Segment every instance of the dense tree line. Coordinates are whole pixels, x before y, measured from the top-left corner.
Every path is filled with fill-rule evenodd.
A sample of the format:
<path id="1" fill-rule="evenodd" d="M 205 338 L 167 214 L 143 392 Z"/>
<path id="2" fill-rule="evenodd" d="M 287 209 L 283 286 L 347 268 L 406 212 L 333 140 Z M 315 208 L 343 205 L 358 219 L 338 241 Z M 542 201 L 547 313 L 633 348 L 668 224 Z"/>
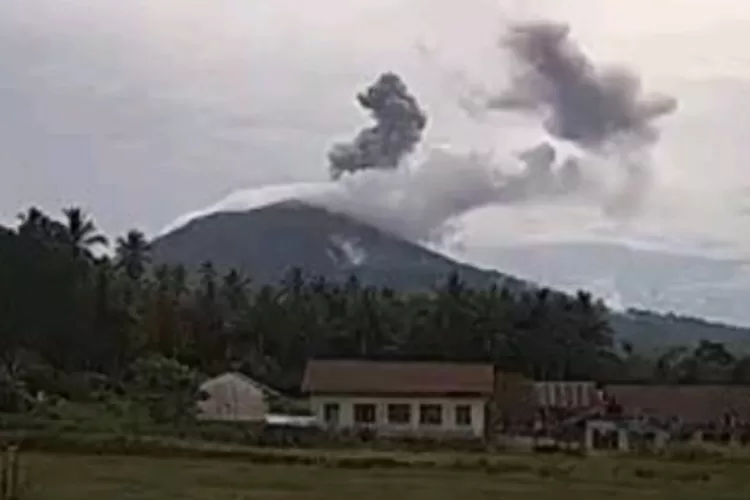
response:
<path id="1" fill-rule="evenodd" d="M 750 361 L 736 359 L 719 344 L 704 343 L 694 352 L 679 349 L 655 360 L 642 358 L 626 346 L 615 345 L 604 305 L 583 291 L 571 296 L 543 289 L 520 292 L 498 288 L 472 289 L 464 285 L 458 275 L 447 276 L 429 292 L 406 294 L 362 284 L 355 276 L 342 283 L 309 276 L 293 268 L 278 285 L 253 285 L 252 278 L 235 271 L 219 274 L 208 261 L 195 271 L 178 266 L 152 265 L 149 258 L 149 244 L 142 232 L 132 231 L 114 241 L 113 252 L 101 252 L 109 241 L 97 231 L 94 221 L 79 209 L 70 208 L 58 220 L 34 208 L 22 215 L 16 228 L 0 230 L 0 360 L 3 376 L 13 379 L 29 364 L 45 364 L 54 374 L 91 373 L 121 382 L 134 362 L 156 354 L 207 375 L 236 368 L 283 389 L 297 386 L 308 358 L 325 357 L 490 361 L 500 370 L 517 372 L 539 379 L 564 379 L 697 381 L 744 380 L 750 377 Z"/>

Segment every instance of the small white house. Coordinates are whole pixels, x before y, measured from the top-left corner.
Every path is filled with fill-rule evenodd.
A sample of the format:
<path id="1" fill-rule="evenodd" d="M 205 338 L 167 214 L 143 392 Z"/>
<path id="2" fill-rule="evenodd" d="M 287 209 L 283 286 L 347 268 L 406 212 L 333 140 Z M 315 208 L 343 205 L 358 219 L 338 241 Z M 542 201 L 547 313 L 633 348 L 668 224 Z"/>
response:
<path id="1" fill-rule="evenodd" d="M 314 360 L 308 364 L 303 382 L 303 390 L 309 397 L 310 409 L 320 422 L 333 429 L 371 429 L 381 436 L 395 436 L 481 438 L 485 435 L 486 406 L 493 392 L 494 375 L 492 366 L 484 364 L 355 361 L 347 360 L 332 361 Z"/>
<path id="2" fill-rule="evenodd" d="M 199 409 L 199 419 L 213 421 L 256 422 L 263 422 L 269 409 L 267 390 L 264 386 L 245 375 L 237 372 L 228 372 L 208 380 L 201 385 L 200 389 L 207 397 L 198 403 Z"/>

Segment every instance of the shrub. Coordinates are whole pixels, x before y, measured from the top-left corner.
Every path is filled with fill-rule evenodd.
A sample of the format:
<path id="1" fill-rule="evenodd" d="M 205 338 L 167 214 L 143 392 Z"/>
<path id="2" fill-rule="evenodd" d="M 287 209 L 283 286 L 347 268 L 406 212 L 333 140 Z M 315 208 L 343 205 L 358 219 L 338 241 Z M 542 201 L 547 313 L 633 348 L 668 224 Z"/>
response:
<path id="1" fill-rule="evenodd" d="M 148 411 L 150 416 L 154 422 L 180 424 L 194 421 L 197 414 L 197 401 L 200 394 L 199 390 L 201 377 L 199 373 L 173 359 L 157 355 L 153 355 L 137 359 L 130 367 L 130 380 L 126 387 L 126 392 L 131 399 L 143 405 Z"/>

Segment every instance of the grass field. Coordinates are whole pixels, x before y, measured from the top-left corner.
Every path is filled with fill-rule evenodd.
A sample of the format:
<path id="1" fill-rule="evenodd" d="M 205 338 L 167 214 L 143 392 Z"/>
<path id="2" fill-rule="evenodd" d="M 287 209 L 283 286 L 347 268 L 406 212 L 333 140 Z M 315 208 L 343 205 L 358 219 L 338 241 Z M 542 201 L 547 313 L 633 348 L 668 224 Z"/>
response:
<path id="1" fill-rule="evenodd" d="M 34 453 L 23 456 L 23 466 L 30 485 L 24 500 L 77 500 L 85 498 L 115 500 L 350 500 L 473 500 L 477 499 L 536 500 L 664 499 L 699 500 L 750 499 L 750 473 L 746 464 L 708 463 L 676 463 L 642 459 L 521 457 L 509 457 L 500 461 L 506 465 L 484 470 L 453 470 L 425 467 L 391 469 L 375 467 L 366 469 L 317 466 L 251 464 L 240 460 L 155 458 L 40 454 Z"/>

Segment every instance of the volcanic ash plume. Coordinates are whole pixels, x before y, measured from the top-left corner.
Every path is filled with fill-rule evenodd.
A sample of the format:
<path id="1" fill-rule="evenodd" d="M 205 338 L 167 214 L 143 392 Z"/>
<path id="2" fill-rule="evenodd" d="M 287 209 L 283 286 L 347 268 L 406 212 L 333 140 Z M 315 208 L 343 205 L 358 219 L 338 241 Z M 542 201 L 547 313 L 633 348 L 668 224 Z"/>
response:
<path id="1" fill-rule="evenodd" d="M 336 144 L 329 153 L 329 169 L 334 182 L 270 188 L 238 194 L 213 207 L 209 211 L 248 209 L 272 200 L 294 198 L 346 214 L 412 241 L 440 242 L 449 236 L 454 222 L 461 216 L 473 210 L 490 205 L 579 201 L 591 202 L 611 214 L 620 215 L 636 206 L 650 181 L 649 151 L 659 134 L 652 121 L 674 109 L 674 100 L 664 97 L 642 98 L 638 79 L 620 69 L 602 71 L 595 68 L 568 38 L 568 28 L 550 24 L 516 26 L 505 41 L 523 71 L 508 91 L 484 104 L 492 110 L 543 113 L 545 127 L 550 135 L 576 144 L 581 154 L 563 158 L 547 138 L 541 138 L 536 145 L 515 158 L 506 158 L 499 164 L 488 157 L 459 153 L 448 148 L 430 150 L 422 162 L 411 159 L 428 124 L 425 113 L 399 76 L 387 72 L 356 99 L 371 115 L 376 124 L 359 132 L 351 143 Z M 622 175 L 622 184 L 614 195 L 605 192 L 597 175 L 604 163 L 613 164 Z"/>
<path id="2" fill-rule="evenodd" d="M 329 155 L 335 188 L 306 196 L 304 200 L 347 214 L 413 241 L 439 242 L 451 232 L 453 220 L 472 210 L 493 204 L 506 205 L 569 198 L 588 189 L 578 157 L 569 157 L 558 163 L 558 154 L 550 143 L 544 142 L 518 155 L 519 171 L 510 172 L 510 157 L 501 165 L 475 154 L 458 154 L 448 149 L 432 149 L 423 161 L 406 161 L 420 141 L 427 122 L 425 113 L 399 77 L 392 73 L 384 73 L 365 93 L 357 95 L 359 103 L 371 112 L 377 124 L 360 132 L 352 144 L 336 145 Z"/>
<path id="3" fill-rule="evenodd" d="M 479 159 L 470 155 L 459 155 L 444 148 L 431 150 L 424 162 L 415 162 L 393 170 L 369 170 L 345 177 L 333 184 L 331 189 L 310 194 L 300 199 L 339 212 L 345 213 L 357 219 L 412 241 L 440 242 L 450 234 L 451 222 L 457 217 L 471 210 L 497 202 L 499 185 L 495 173 Z"/>
<path id="4" fill-rule="evenodd" d="M 611 215 L 620 215 L 633 211 L 638 205 L 650 182 L 650 150 L 659 137 L 659 131 L 654 122 L 658 118 L 671 113 L 677 108 L 674 98 L 662 95 L 643 95 L 639 78 L 628 70 L 620 67 L 596 68 L 569 36 L 569 27 L 560 24 L 541 22 L 515 25 L 503 40 L 503 46 L 509 50 L 520 71 L 512 80 L 510 88 L 496 97 L 490 98 L 486 104 L 489 109 L 510 112 L 529 112 L 541 115 L 544 129 L 553 137 L 573 143 L 584 151 L 618 164 L 622 184 L 604 208 Z"/>
<path id="5" fill-rule="evenodd" d="M 516 25 L 503 41 L 519 65 L 521 72 L 514 80 L 510 90 L 488 101 L 490 109 L 536 111 L 545 114 L 544 127 L 551 136 L 570 141 L 587 150 L 600 150 L 613 141 L 624 140 L 629 148 L 651 144 L 658 139 L 658 132 L 653 123 L 656 118 L 671 113 L 677 107 L 674 98 L 659 95 L 642 96 L 640 78 L 623 68 L 616 67 L 600 69 L 595 67 L 569 38 L 569 27 L 548 22 Z"/>
<path id="6" fill-rule="evenodd" d="M 399 76 L 389 72 L 381 75 L 378 80 L 364 92 L 357 95 L 357 100 L 362 107 L 370 112 L 376 124 L 360 131 L 351 143 L 341 143 L 334 146 L 328 154 L 332 179 L 337 179 L 345 173 L 352 173 L 369 169 L 396 169 L 406 156 L 412 152 L 420 140 L 427 123 L 426 116 Z"/>
<path id="7" fill-rule="evenodd" d="M 360 131 L 352 143 L 335 145 L 329 154 L 330 168 L 335 188 L 304 198 L 309 202 L 337 211 L 343 212 L 412 241 L 438 241 L 444 238 L 455 218 L 475 208 L 512 199 L 512 191 L 537 189 L 538 179 L 523 183 L 514 178 L 504 179 L 500 172 L 488 167 L 487 162 L 474 155 L 462 156 L 445 149 L 433 149 L 423 161 L 407 161 L 420 142 L 427 123 L 426 114 L 400 77 L 391 72 L 382 74 L 366 91 L 356 96 L 360 105 L 371 112 L 376 125 Z"/>

